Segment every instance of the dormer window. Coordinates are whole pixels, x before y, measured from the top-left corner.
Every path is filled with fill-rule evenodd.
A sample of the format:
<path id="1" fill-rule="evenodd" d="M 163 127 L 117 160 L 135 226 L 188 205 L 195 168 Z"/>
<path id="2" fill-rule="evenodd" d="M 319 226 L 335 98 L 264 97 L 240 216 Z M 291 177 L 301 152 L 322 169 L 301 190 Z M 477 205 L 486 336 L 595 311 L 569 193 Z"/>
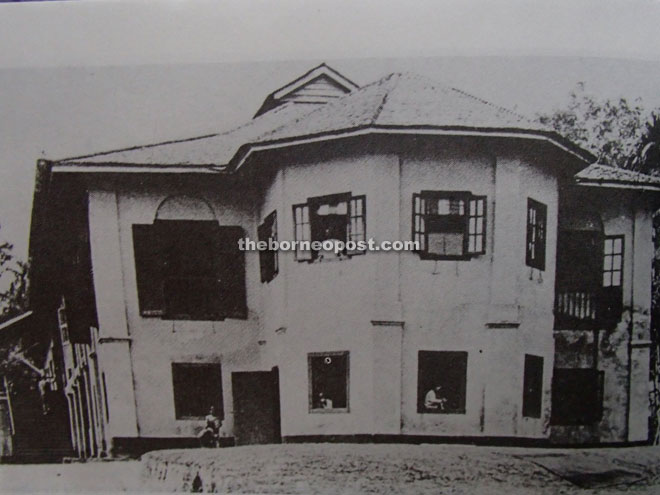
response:
<path id="1" fill-rule="evenodd" d="M 366 227 L 365 222 L 365 196 L 352 196 L 350 192 L 320 197 L 309 198 L 307 203 L 293 206 L 296 241 L 308 241 L 312 245 L 328 241 L 340 241 L 345 244 L 349 241 L 357 242 L 365 240 Z M 331 251 L 325 251 L 317 249 L 306 249 L 299 246 L 295 254 L 298 261 L 310 261 L 334 258 L 345 258 L 352 255 L 363 254 L 363 250 L 351 250 L 345 249 L 342 253 L 336 254 Z"/>
<path id="2" fill-rule="evenodd" d="M 486 196 L 473 196 L 470 192 L 460 191 L 424 191 L 413 195 L 413 239 L 421 247 L 419 254 L 422 259 L 451 260 L 451 259 L 464 260 L 485 253 L 486 211 Z"/>

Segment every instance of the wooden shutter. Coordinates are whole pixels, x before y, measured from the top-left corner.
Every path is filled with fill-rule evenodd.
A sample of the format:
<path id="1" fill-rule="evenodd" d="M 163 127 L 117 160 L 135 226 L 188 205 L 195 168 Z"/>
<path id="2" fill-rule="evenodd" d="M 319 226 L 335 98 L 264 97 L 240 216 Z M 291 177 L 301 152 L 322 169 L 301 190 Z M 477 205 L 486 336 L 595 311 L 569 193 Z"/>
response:
<path id="1" fill-rule="evenodd" d="M 278 271 L 278 252 L 270 250 L 259 250 L 260 271 L 261 277 L 261 282 L 268 282 L 273 280 Z M 273 212 L 267 216 L 262 224 L 258 228 L 258 241 L 268 243 L 270 239 L 277 241 L 277 220 L 276 211 Z"/>
<path id="2" fill-rule="evenodd" d="M 220 226 L 218 230 L 217 274 L 219 282 L 219 293 L 217 303 L 219 313 L 224 316 L 234 318 L 247 318 L 245 266 L 245 259 L 244 252 L 239 249 L 238 241 L 246 236 L 241 226 Z"/>
<path id="3" fill-rule="evenodd" d="M 468 206 L 468 241 L 467 252 L 470 254 L 484 254 L 486 249 L 486 196 L 474 196 L 469 199 Z"/>
<path id="4" fill-rule="evenodd" d="M 419 248 L 419 252 L 425 252 L 426 250 L 425 236 L 426 230 L 425 226 L 426 200 L 419 194 L 413 194 L 412 221 L 412 240 L 418 242 Z"/>
<path id="5" fill-rule="evenodd" d="M 294 240 L 298 242 L 303 241 L 311 242 L 311 227 L 309 213 L 309 205 L 306 204 L 293 205 L 294 227 Z M 312 249 L 302 249 L 297 245 L 295 253 L 295 259 L 298 261 L 311 261 L 313 257 Z"/>
<path id="6" fill-rule="evenodd" d="M 164 272 L 163 261 L 161 256 L 159 240 L 154 226 L 150 224 L 146 225 L 136 224 L 132 227 L 138 298 L 141 316 L 159 316 L 163 314 L 164 307 L 163 288 L 163 278 Z"/>
<path id="7" fill-rule="evenodd" d="M 361 196 L 352 197 L 349 204 L 349 219 L 347 227 L 347 241 L 359 242 L 366 240 L 366 197 L 363 195 Z M 347 255 L 358 255 L 365 254 L 367 250 L 356 250 L 347 250 Z"/>

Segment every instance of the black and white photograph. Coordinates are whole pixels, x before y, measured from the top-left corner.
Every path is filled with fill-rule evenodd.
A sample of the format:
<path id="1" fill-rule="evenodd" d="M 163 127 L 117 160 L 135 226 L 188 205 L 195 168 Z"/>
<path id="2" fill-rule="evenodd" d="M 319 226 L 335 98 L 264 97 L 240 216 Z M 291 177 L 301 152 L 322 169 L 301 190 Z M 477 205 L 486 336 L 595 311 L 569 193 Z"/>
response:
<path id="1" fill-rule="evenodd" d="M 0 1 L 0 493 L 495 494 L 651 494 L 660 492 L 660 0 L 464 1 L 151 1 Z"/>

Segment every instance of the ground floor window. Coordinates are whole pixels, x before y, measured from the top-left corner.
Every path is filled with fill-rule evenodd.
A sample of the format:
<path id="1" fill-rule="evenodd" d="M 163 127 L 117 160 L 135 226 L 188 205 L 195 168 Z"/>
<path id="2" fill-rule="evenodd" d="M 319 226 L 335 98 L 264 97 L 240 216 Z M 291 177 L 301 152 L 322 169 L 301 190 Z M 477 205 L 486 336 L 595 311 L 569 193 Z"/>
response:
<path id="1" fill-rule="evenodd" d="M 172 363 L 172 372 L 175 412 L 176 419 L 201 419 L 208 415 L 212 407 L 215 416 L 222 420 L 224 418 L 221 365 L 217 363 Z"/>
<path id="2" fill-rule="evenodd" d="M 321 412 L 325 411 L 348 412 L 349 398 L 349 354 L 346 350 L 339 352 L 313 353 L 308 355 L 309 391 L 309 406 L 310 412 Z"/>
<path id="3" fill-rule="evenodd" d="M 541 418 L 542 401 L 543 379 L 543 358 L 539 356 L 531 355 L 526 354 L 524 362 L 523 406 L 522 407 L 522 414 L 524 417 Z"/>
<path id="4" fill-rule="evenodd" d="M 561 425 L 587 425 L 597 423 L 602 417 L 604 372 L 594 369 L 561 369 L 554 369 L 552 385 L 552 424 Z"/>
<path id="5" fill-rule="evenodd" d="M 468 353 L 461 351 L 419 351 L 418 358 L 418 413 L 451 413 L 464 414 L 466 410 L 466 389 L 467 361 Z"/>

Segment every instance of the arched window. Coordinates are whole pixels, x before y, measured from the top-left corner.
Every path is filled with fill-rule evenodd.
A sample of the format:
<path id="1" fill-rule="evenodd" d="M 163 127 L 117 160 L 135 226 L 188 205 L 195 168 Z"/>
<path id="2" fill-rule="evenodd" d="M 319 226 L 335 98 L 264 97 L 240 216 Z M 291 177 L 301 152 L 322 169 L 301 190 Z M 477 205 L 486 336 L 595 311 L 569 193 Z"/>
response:
<path id="1" fill-rule="evenodd" d="M 219 224 L 210 206 L 202 199 L 183 196 L 172 196 L 159 205 L 153 224 L 133 224 L 133 236 L 139 307 L 142 316 L 160 316 L 167 319 L 219 320 L 227 317 L 246 318 L 245 270 L 243 253 L 239 250 L 238 242 L 244 235 L 241 226 L 227 226 Z"/>

